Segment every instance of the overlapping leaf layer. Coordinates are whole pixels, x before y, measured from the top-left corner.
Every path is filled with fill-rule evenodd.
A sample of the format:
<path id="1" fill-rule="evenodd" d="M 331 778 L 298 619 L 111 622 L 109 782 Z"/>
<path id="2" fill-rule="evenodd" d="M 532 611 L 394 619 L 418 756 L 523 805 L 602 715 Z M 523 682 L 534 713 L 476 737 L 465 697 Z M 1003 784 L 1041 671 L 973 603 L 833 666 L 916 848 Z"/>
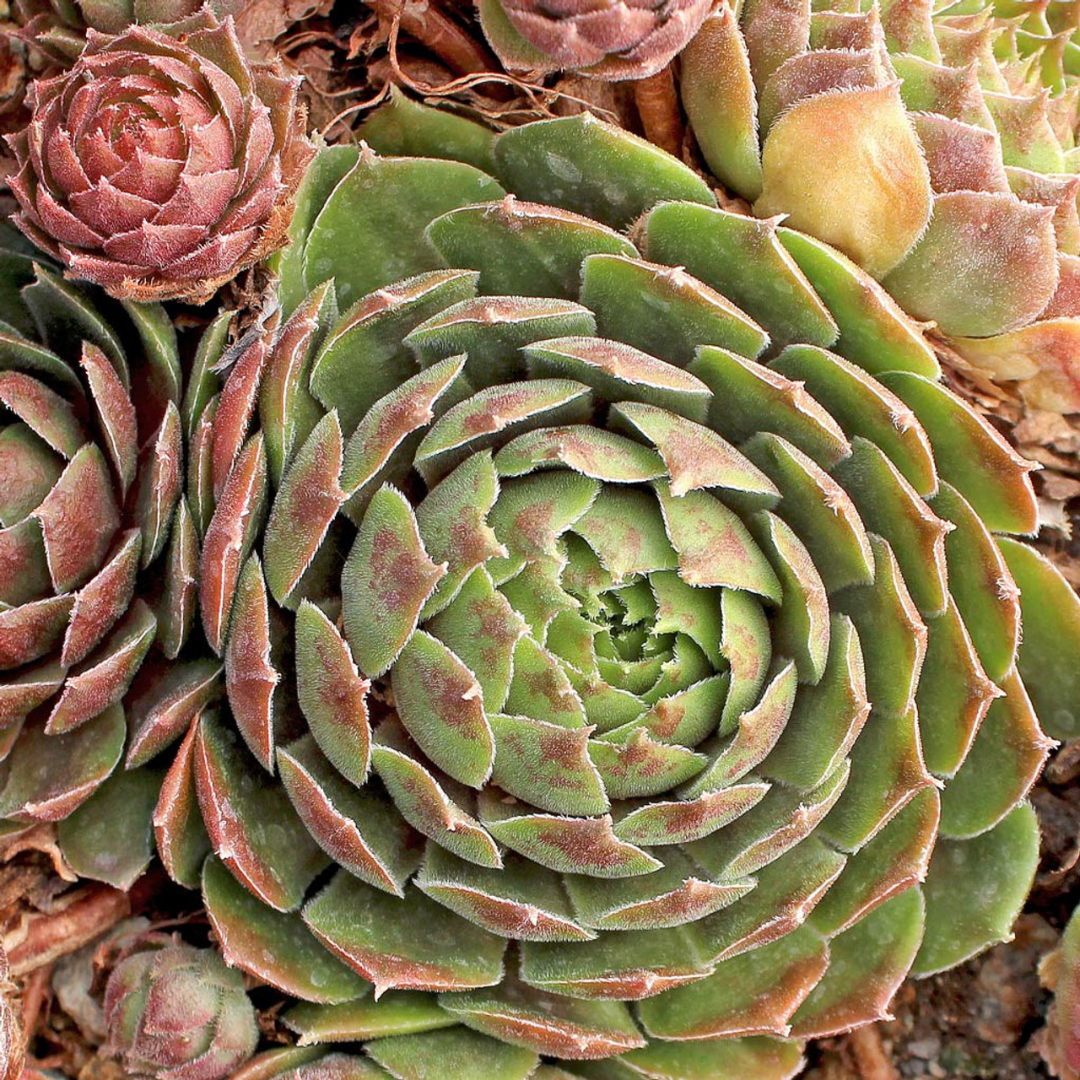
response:
<path id="1" fill-rule="evenodd" d="M 879 279 L 911 316 L 936 322 L 966 358 L 1002 378 L 1025 380 L 1028 399 L 1040 407 L 1072 410 L 1079 406 L 1071 380 L 1080 324 L 1077 125 L 1080 64 L 1075 4 L 965 2 L 789 3 L 785 0 L 748 0 L 716 10 L 682 56 L 683 100 L 705 157 L 718 178 L 752 203 L 757 214 L 789 214 L 788 223 L 834 244 Z"/>
<path id="2" fill-rule="evenodd" d="M 188 446 L 186 497 L 172 525 L 190 583 L 198 550 L 198 625 L 175 639 L 169 675 L 123 701 L 131 729 L 123 770 L 69 782 L 78 817 L 88 876 L 107 876 L 121 846 L 112 809 L 168 765 L 153 817 L 158 853 L 174 879 L 201 890 L 225 959 L 300 1000 L 285 1016 L 303 1045 L 256 1059 L 239 1077 L 741 1077 L 757 1080 L 795 1075 L 802 1040 L 877 1019 L 906 973 L 944 969 L 1006 935 L 1033 876 L 1038 832 L 1025 796 L 1047 752 L 1036 709 L 1056 736 L 1077 730 L 1069 651 L 1080 641 L 1080 603 L 1052 567 L 1017 539 L 1038 525 L 1026 463 L 941 383 L 934 355 L 888 295 L 842 254 L 797 231 L 721 210 L 700 178 L 652 146 L 588 118 L 540 122 L 494 137 L 471 122 L 397 101 L 367 124 L 368 147 L 323 150 L 301 189 L 291 245 L 280 259 L 280 322 L 224 356 L 212 327 L 176 412 Z M 33 819 L 50 774 L 19 768 L 20 755 L 49 742 L 43 706 L 12 728 L 3 813 Z M 331 1048 L 363 1040 L 363 1055 Z"/>

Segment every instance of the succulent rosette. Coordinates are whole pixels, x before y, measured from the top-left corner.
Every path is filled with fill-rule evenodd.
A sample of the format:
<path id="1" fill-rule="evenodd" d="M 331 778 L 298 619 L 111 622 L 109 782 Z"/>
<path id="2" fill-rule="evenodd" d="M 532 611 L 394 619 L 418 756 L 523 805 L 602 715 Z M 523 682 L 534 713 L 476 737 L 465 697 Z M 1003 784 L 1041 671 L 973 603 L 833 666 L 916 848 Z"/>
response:
<path id="1" fill-rule="evenodd" d="M 197 948 L 165 938 L 161 940 L 150 938 L 134 945 L 113 969 L 106 986 L 103 1010 L 108 1033 L 107 1050 L 120 1059 L 129 1076 L 150 1076 L 160 1080 L 225 1080 L 253 1054 L 259 1035 L 255 1011 L 246 993 L 242 974 L 227 967 L 216 950 Z"/>
<path id="2" fill-rule="evenodd" d="M 188 19 L 197 18 L 206 6 L 219 18 L 240 14 L 244 7 L 243 0 L 120 0 L 14 0 L 12 13 L 21 38 L 27 44 L 44 51 L 51 60 L 65 64 L 74 61 L 84 48 L 86 31 L 91 29 L 104 33 L 119 34 L 134 24 L 176 24 Z"/>
<path id="3" fill-rule="evenodd" d="M 542 73 L 571 69 L 590 77 L 613 81 L 642 79 L 660 72 L 691 40 L 712 7 L 708 0 L 618 0 L 601 3 L 575 0 L 480 0 L 478 7 L 484 32 L 501 61 L 510 69 Z"/>
<path id="4" fill-rule="evenodd" d="M 5 834 L 36 822 L 59 822 L 60 844 L 76 873 L 127 887 L 153 856 L 149 817 L 160 789 L 161 769 L 116 770 L 127 747 L 133 764 L 146 722 L 158 730 L 163 713 L 182 726 L 213 693 L 219 665 L 203 656 L 180 656 L 193 624 L 197 535 L 183 495 L 185 428 L 184 380 L 175 329 L 159 304 L 116 304 L 96 289 L 71 283 L 35 260 L 29 243 L 7 226 L 0 233 L 0 611 L 0 816 Z M 228 316 L 211 324 L 195 366 L 212 363 L 224 345 Z"/>
<path id="5" fill-rule="evenodd" d="M 198 302 L 208 299 L 220 285 L 283 244 L 295 188 L 312 151 L 304 133 L 304 113 L 297 101 L 297 80 L 284 76 L 279 64 L 251 64 L 244 56 L 230 18 L 221 23 L 207 10 L 182 34 L 136 25 L 117 37 L 88 32 L 87 47 L 69 71 L 35 83 L 28 94 L 33 116 L 28 129 L 9 137 L 19 167 L 10 184 L 21 206 L 15 222 L 36 243 L 62 262 L 71 275 L 97 283 L 118 298 L 144 301 L 183 298 Z"/>
<path id="6" fill-rule="evenodd" d="M 186 504 L 199 546 L 198 616 L 214 672 L 223 665 L 224 699 L 141 712 L 125 765 L 168 766 L 154 816 L 157 850 L 169 874 L 202 894 L 225 960 L 300 1000 L 283 1015 L 303 1045 L 255 1059 L 237 1077 L 621 1078 L 791 1077 L 800 1069 L 801 1041 L 878 1019 L 905 975 L 943 970 L 1006 936 L 1034 876 L 1039 832 L 1025 796 L 1047 753 L 1037 710 L 1056 736 L 1075 735 L 1080 602 L 1050 564 L 1018 539 L 1038 527 L 1028 464 L 942 383 L 934 353 L 886 292 L 840 252 L 794 229 L 725 211 L 697 175 L 647 143 L 586 116 L 527 125 L 495 137 L 474 123 L 398 99 L 365 125 L 366 147 L 322 150 L 301 187 L 289 247 L 279 258 L 278 324 L 190 375 L 183 411 L 191 440 Z M 363 1056 L 333 1048 L 363 1041 Z"/>
<path id="7" fill-rule="evenodd" d="M 787 223 L 837 246 L 877 278 L 912 317 L 934 322 L 964 358 L 1004 379 L 1020 380 L 1032 405 L 1069 411 L 1080 408 L 1074 389 L 1080 325 L 1080 223 L 1077 216 L 1078 45 L 1076 5 L 957 3 L 934 10 L 932 4 L 876 3 L 864 10 L 848 5 L 794 5 L 778 0 L 752 0 L 738 8 L 725 3 L 712 13 L 682 57 L 682 99 L 710 169 L 761 216 L 787 214 Z"/>

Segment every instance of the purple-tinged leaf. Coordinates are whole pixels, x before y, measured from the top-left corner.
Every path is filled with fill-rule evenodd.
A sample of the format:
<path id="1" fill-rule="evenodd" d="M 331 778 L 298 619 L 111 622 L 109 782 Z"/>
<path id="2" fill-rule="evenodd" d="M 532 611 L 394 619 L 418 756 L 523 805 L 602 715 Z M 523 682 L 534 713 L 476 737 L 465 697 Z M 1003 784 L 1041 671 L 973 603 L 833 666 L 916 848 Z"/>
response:
<path id="1" fill-rule="evenodd" d="M 672 497 L 681 497 L 689 491 L 704 488 L 721 488 L 754 497 L 754 501 L 773 506 L 780 494 L 772 480 L 733 446 L 711 429 L 651 404 L 621 402 L 612 407 L 612 415 L 627 423 L 656 446 L 668 470 Z"/>
<path id="2" fill-rule="evenodd" d="M 214 659 L 203 658 L 166 666 L 152 661 L 145 668 L 127 704 L 130 735 L 125 765 L 129 769 L 137 768 L 148 762 L 190 728 L 197 715 L 220 694 L 222 665 Z"/>
<path id="3" fill-rule="evenodd" d="M 663 853 L 664 865 L 652 874 L 612 881 L 590 878 L 583 875 L 567 875 L 564 880 L 567 892 L 583 925 L 600 930 L 640 931 L 692 923 L 730 904 L 753 889 L 753 880 L 719 883 L 708 880 L 688 857 L 675 848 L 669 848 Z"/>
<path id="4" fill-rule="evenodd" d="M 67 671 L 58 662 L 47 662 L 21 672 L 15 678 L 0 680 L 0 729 L 7 729 L 23 718 L 54 695 L 62 687 Z"/>
<path id="5" fill-rule="evenodd" d="M 198 604 L 198 583 L 199 551 L 198 534 L 186 499 L 181 497 L 176 507 L 165 564 L 162 569 L 163 587 L 155 613 L 158 620 L 157 644 L 167 659 L 175 660 L 185 645 L 193 625 Z"/>
<path id="6" fill-rule="evenodd" d="M 121 503 L 136 476 L 138 449 L 138 421 L 134 405 L 115 369 L 100 349 L 88 342 L 84 342 L 80 362 L 88 383 L 95 412 L 113 468 L 119 481 Z"/>
<path id="7" fill-rule="evenodd" d="M 414 465 L 427 484 L 433 486 L 470 455 L 492 447 L 498 441 L 507 441 L 524 427 L 575 422 L 587 419 L 591 411 L 591 391 L 580 382 L 564 378 L 532 378 L 484 389 L 452 407 L 431 426 L 416 451 Z"/>
<path id="8" fill-rule="evenodd" d="M 274 772 L 274 706 L 275 690 L 281 678 L 272 661 L 268 598 L 261 566 L 256 555 L 251 555 L 245 564 L 237 585 L 224 652 L 225 684 L 230 707 L 239 732 L 261 765 L 269 772 Z"/>
<path id="9" fill-rule="evenodd" d="M 308 388 L 311 353 L 320 335 L 320 324 L 336 321 L 336 303 L 331 282 L 326 282 L 313 290 L 282 326 L 273 342 L 260 384 L 258 403 L 260 425 L 265 437 L 272 482 L 277 487 L 296 447 L 305 441 L 322 413 Z"/>
<path id="10" fill-rule="evenodd" d="M 474 788 L 481 788 L 491 775 L 496 749 L 491 727 L 483 707 L 481 687 L 474 675 L 453 652 L 431 635 L 419 630 L 411 638 L 393 666 L 392 686 L 399 719 L 410 735 L 436 766 L 461 783 Z"/>
<path id="11" fill-rule="evenodd" d="M 137 530 L 128 530 L 119 537 L 116 548 L 110 558 L 91 580 L 76 594 L 60 657 L 61 663 L 68 668 L 84 659 L 99 643 L 129 607 L 134 593 L 142 540 Z"/>
<path id="12" fill-rule="evenodd" d="M 252 340 L 243 350 L 230 369 L 221 391 L 214 422 L 212 458 L 212 477 L 214 498 L 222 499 L 226 484 L 242 450 L 257 403 L 259 386 L 268 356 L 267 342 L 262 336 Z"/>
<path id="13" fill-rule="evenodd" d="M 613 831 L 617 838 L 643 846 L 656 846 L 688 843 L 709 835 L 755 806 L 770 789 L 770 785 L 762 782 L 749 782 L 712 792 L 708 792 L 694 799 L 650 802 L 634 809 L 616 821 Z"/>
<path id="14" fill-rule="evenodd" d="M 167 407 L 159 429 L 145 452 L 136 492 L 135 517 L 141 529 L 143 539 L 141 563 L 143 569 L 157 558 L 166 542 L 183 481 L 183 455 L 179 412 L 171 401 Z"/>
<path id="15" fill-rule="evenodd" d="M 266 458 L 262 435 L 256 434 L 245 446 L 237 460 L 204 535 L 200 564 L 200 604 L 204 631 L 212 650 L 221 655 L 234 596 L 242 567 L 256 535 L 266 497 Z"/>
<path id="16" fill-rule="evenodd" d="M 316 426 L 287 468 L 273 502 L 263 539 L 263 555 L 269 589 L 279 604 L 286 605 L 325 538 L 330 526 L 346 496 L 338 483 L 342 465 L 342 436 L 336 412 L 329 412 Z"/>
<path id="17" fill-rule="evenodd" d="M 362 672 L 369 677 L 381 676 L 397 661 L 415 633 L 423 606 L 446 571 L 446 564 L 437 565 L 427 553 L 413 511 L 404 496 L 394 488 L 386 486 L 378 491 L 369 504 L 342 573 L 343 616 L 345 635 Z"/>
<path id="18" fill-rule="evenodd" d="M 480 820 L 496 839 L 540 865 L 565 873 L 584 873 L 595 877 L 618 878 L 650 873 L 662 864 L 647 852 L 617 837 L 613 830 L 611 817 L 589 818 L 571 818 L 534 812 L 527 806 L 507 797 L 501 800 L 491 789 L 480 794 Z"/>
<path id="19" fill-rule="evenodd" d="M 85 584 L 103 563 L 119 525 L 119 511 L 114 498 L 108 467 L 99 448 L 89 442 L 78 450 L 49 494 L 33 514 L 41 523 L 50 576 L 56 592 L 65 592 Z"/>
<path id="20" fill-rule="evenodd" d="M 75 599 L 70 593 L 0 610 L 0 671 L 8 671 L 22 666 L 49 654 L 61 643 Z"/>
<path id="21" fill-rule="evenodd" d="M 301 604 L 296 619 L 296 672 L 299 703 L 310 730 L 320 748 L 337 770 L 356 787 L 362 787 L 367 779 L 371 761 L 371 736 L 366 698 L 370 683 L 360 676 L 347 646 L 336 627 L 319 608 L 306 601 Z"/>
<path id="22" fill-rule="evenodd" d="M 549 993 L 527 986 L 515 978 L 508 978 L 500 987 L 439 996 L 441 1006 L 467 1026 L 509 1044 L 526 1047 L 538 1053 L 563 1060 L 585 1060 L 606 1058 L 646 1044 L 625 1005 L 620 1002 L 587 1001 Z"/>
<path id="23" fill-rule="evenodd" d="M 499 450 L 495 457 L 495 464 L 500 476 L 520 476 L 539 470 L 564 466 L 583 475 L 609 483 L 642 483 L 665 475 L 664 463 L 655 452 L 621 435 L 585 425 L 571 425 L 563 427 L 544 427 L 525 432 L 513 439 Z"/>
<path id="24" fill-rule="evenodd" d="M 16 370 L 0 371 L 0 403 L 20 420 L 39 438 L 64 459 L 70 460 L 87 439 L 70 403 L 60 395 L 35 378 Z M 100 353 L 93 345 L 85 344 L 85 350 Z M 105 361 L 112 375 L 114 369 Z"/>
<path id="25" fill-rule="evenodd" d="M 69 673 L 60 697 L 51 710 L 46 726 L 48 735 L 62 734 L 77 728 L 118 702 L 127 691 L 152 644 L 156 630 L 156 620 L 150 608 L 142 600 L 136 600 L 126 615 L 94 653 Z"/>
<path id="26" fill-rule="evenodd" d="M 215 716 L 205 713 L 198 722 L 194 756 L 197 796 L 203 819 L 215 853 L 239 881 L 260 900 L 279 911 L 297 910 L 309 885 L 328 862 L 292 808 L 280 785 L 266 775 L 233 733 Z"/>
<path id="27" fill-rule="evenodd" d="M 580 925 L 563 889 L 561 876 L 516 856 L 511 856 L 501 868 L 482 868 L 459 859 L 438 846 L 429 845 L 416 885 L 431 898 L 498 936 L 518 941 L 584 941 L 595 935 Z"/>
<path id="28" fill-rule="evenodd" d="M 162 784 L 158 802 L 153 815 L 154 835 L 158 854 L 170 878 L 188 888 L 198 888 L 203 861 L 211 851 L 211 842 L 202 820 L 197 800 L 194 757 L 200 719 L 196 716 L 175 755 Z"/>
<path id="29" fill-rule="evenodd" d="M 491 714 L 487 717 L 496 746 L 491 781 L 510 794 L 541 809 L 560 814 L 586 815 L 603 813 L 610 807 L 600 775 L 589 754 L 589 736 L 591 728 L 568 729 L 559 725 L 523 717 Z"/>
<path id="30" fill-rule="evenodd" d="M 795 664 L 790 661 L 774 673 L 756 706 L 740 716 L 734 737 L 710 760 L 704 773 L 690 785 L 684 794 L 690 798 L 695 798 L 705 793 L 723 789 L 740 780 L 763 762 L 785 731 L 794 706 L 799 697 Z"/>
<path id="31" fill-rule="evenodd" d="M 435 418 L 434 407 L 460 375 L 465 363 L 464 356 L 452 356 L 415 375 L 374 403 L 349 437 L 344 450 L 341 484 L 350 500 L 347 512 L 363 510 L 359 503 L 383 470 L 390 465 L 396 452 L 409 445 L 410 437 L 417 437 L 420 430 Z"/>
<path id="32" fill-rule="evenodd" d="M 338 866 L 374 886 L 397 896 L 403 896 L 405 884 L 420 865 L 423 842 L 406 824 L 391 805 L 372 792 L 358 790 L 343 779 L 321 753 L 312 737 L 306 736 L 278 751 L 277 760 L 285 790 L 309 833 Z"/>

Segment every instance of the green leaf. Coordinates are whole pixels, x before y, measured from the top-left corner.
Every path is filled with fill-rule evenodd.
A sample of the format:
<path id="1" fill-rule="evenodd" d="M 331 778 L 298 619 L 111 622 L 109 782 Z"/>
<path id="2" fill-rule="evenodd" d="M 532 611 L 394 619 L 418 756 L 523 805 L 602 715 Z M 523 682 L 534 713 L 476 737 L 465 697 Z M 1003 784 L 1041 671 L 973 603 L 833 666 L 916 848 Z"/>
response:
<path id="1" fill-rule="evenodd" d="M 528 203 L 519 203 L 510 195 L 501 202 L 486 203 L 452 211 L 433 221 L 424 234 L 449 265 L 466 267 L 480 271 L 480 291 L 485 294 L 576 299 L 579 289 L 581 263 L 587 255 L 602 253 L 636 256 L 634 245 L 613 230 L 565 210 Z"/>
<path id="2" fill-rule="evenodd" d="M 539 1061 L 536 1054 L 524 1048 L 513 1046 L 462 1027 L 456 1027 L 441 1031 L 373 1040 L 365 1046 L 366 1052 L 399 1080 L 439 1080 L 451 1075 L 457 1080 L 529 1080 Z"/>
<path id="3" fill-rule="evenodd" d="M 366 994 L 369 988 L 367 983 L 323 948 L 304 924 L 299 914 L 278 912 L 260 902 L 238 883 L 219 860 L 211 858 L 205 862 L 202 873 L 202 895 L 210 921 L 226 962 L 305 1002 L 334 1003 L 351 1001 Z"/>
<path id="4" fill-rule="evenodd" d="M 688 167 L 646 140 L 598 120 L 589 112 L 580 115 L 528 124 L 504 132 L 496 141 L 495 154 L 498 178 L 520 198 L 558 206 L 619 229 L 626 228 L 658 202 L 685 200 L 715 207 L 717 201 L 706 183 Z"/>
<path id="5" fill-rule="evenodd" d="M 1040 719 L 1050 735 L 1064 739 L 1080 734 L 1080 667 L 1075 661 L 1080 654 L 1080 601 L 1069 584 L 1049 561 L 1029 547 L 1003 537 L 998 544 L 1020 589 L 1024 633 L 1018 656 L 1018 666 Z"/>
<path id="6" fill-rule="evenodd" d="M 677 267 L 664 266 L 618 255 L 597 254 L 588 256 L 583 263 L 580 301 L 596 314 L 596 334 L 621 341 L 679 366 L 688 366 L 700 345 L 717 345 L 748 357 L 757 357 L 769 343 L 769 336 L 748 315 L 717 291 Z"/>
<path id="7" fill-rule="evenodd" d="M 339 303 L 343 309 L 374 290 L 443 265 L 423 237 L 428 223 L 455 208 L 502 197 L 504 191 L 494 180 L 472 166 L 456 162 L 416 159 L 382 158 L 363 148 L 355 164 L 327 196 L 310 227 L 303 253 L 303 277 L 306 291 L 333 277 Z"/>
<path id="8" fill-rule="evenodd" d="M 923 977 L 955 966 L 989 946 L 1007 939 L 1034 880 L 1040 842 L 1037 816 L 1031 806 L 1025 802 L 1010 812 L 995 828 L 971 840 L 940 840 L 936 847 L 924 889 L 927 915 L 925 936 L 914 965 L 914 972 Z"/>
<path id="9" fill-rule="evenodd" d="M 497 984 L 502 976 L 502 959 L 506 942 L 452 913 L 417 890 L 409 890 L 403 900 L 382 892 L 339 871 L 327 886 L 304 907 L 304 920 L 318 938 L 343 960 L 374 984 L 377 997 L 390 989 L 460 990 Z"/>
<path id="10" fill-rule="evenodd" d="M 459 1021 L 455 1016 L 441 1007 L 431 994 L 413 991 L 388 991 L 377 1002 L 366 996 L 338 1004 L 325 1005 L 302 1002 L 288 1009 L 282 1016 L 282 1022 L 299 1036 L 300 1045 L 361 1041 L 390 1036 L 418 1034 L 455 1026 Z"/>
<path id="11" fill-rule="evenodd" d="M 162 772 L 149 769 L 115 772 L 90 797 L 58 826 L 58 842 L 67 862 L 79 877 L 105 882 L 121 890 L 128 890 L 148 866 L 154 853 L 151 820 L 161 787 Z"/>
<path id="12" fill-rule="evenodd" d="M 681 266 L 736 304 L 761 326 L 779 348 L 794 341 L 826 346 L 836 341 L 838 330 L 832 316 L 789 254 L 778 241 L 775 222 L 759 220 L 732 212 L 684 203 L 666 203 L 649 212 L 640 228 L 643 235 L 643 253 L 647 259 L 670 266 Z"/>

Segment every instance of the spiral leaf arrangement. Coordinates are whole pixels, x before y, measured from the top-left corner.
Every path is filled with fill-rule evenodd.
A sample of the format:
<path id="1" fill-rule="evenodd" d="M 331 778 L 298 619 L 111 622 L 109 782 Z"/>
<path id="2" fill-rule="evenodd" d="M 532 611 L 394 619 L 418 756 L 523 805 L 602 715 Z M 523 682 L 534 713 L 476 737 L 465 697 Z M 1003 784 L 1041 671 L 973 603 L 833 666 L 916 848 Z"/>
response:
<path id="1" fill-rule="evenodd" d="M 1080 603 L 1056 571 L 1019 539 L 1038 526 L 1028 464 L 942 383 L 933 351 L 884 290 L 839 251 L 791 228 L 722 210 L 700 177 L 644 141 L 587 117 L 532 123 L 496 137 L 466 119 L 396 100 L 365 125 L 366 146 L 323 149 L 304 179 L 268 318 L 227 352 L 220 319 L 166 397 L 184 456 L 183 489 L 163 500 L 164 583 L 138 576 L 132 589 L 173 615 L 138 680 L 56 729 L 60 683 L 27 699 L 43 654 L 15 657 L 0 693 L 8 702 L 0 812 L 16 820 L 54 819 L 88 876 L 116 880 L 119 816 L 155 844 L 169 874 L 202 894 L 225 960 L 299 1000 L 283 1016 L 303 1045 L 259 1057 L 236 1077 L 615 1078 L 793 1077 L 803 1041 L 878 1019 L 905 975 L 943 970 L 1006 936 L 1033 877 L 1039 835 L 1027 795 L 1049 748 L 1035 713 L 1060 737 L 1080 726 L 1069 655 L 1080 640 Z M 66 379 L 31 318 L 4 346 L 43 381 Z M 62 606 L 48 650 L 75 624 L 85 579 L 50 581 L 47 603 Z M 50 437 L 21 413 L 17 433 L 37 453 Z M 30 600 L 0 610 L 0 635 L 21 620 Z M 93 770 L 86 764 L 101 725 L 111 740 Z M 149 860 L 148 846 L 118 861 L 133 875 Z M 11 290 L 31 312 L 40 282 Z M 28 497 L 16 522 L 47 522 Z M 103 477 L 125 475 L 103 450 Z M 363 1056 L 333 1048 L 362 1040 Z"/>

